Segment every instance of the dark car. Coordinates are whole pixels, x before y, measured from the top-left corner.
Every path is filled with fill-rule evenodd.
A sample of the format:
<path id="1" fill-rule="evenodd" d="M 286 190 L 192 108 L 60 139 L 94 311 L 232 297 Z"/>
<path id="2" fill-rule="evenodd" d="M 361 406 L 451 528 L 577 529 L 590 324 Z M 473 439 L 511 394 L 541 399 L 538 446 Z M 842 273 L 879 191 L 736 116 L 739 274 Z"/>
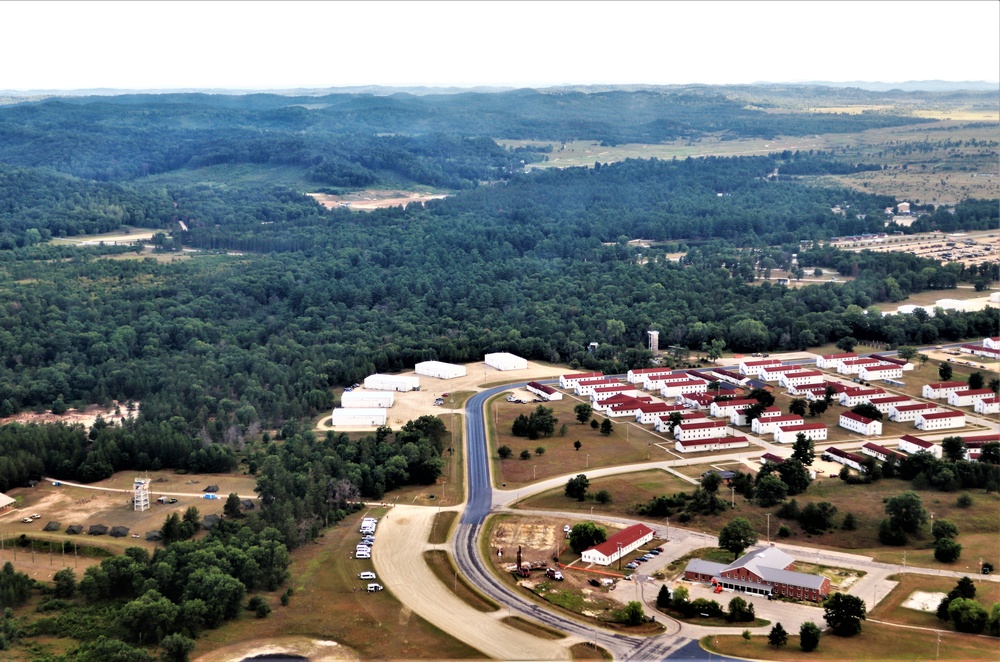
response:
<path id="1" fill-rule="evenodd" d="M 601 586 L 600 582 L 596 579 L 589 579 L 589 584 L 596 587 L 600 587 Z"/>
<path id="2" fill-rule="evenodd" d="M 168 503 L 172 503 L 171 504 L 179 502 L 177 498 L 169 498 L 168 501 Z"/>
<path id="3" fill-rule="evenodd" d="M 662 547 L 658 547 L 654 549 L 656 550 L 654 551 L 662 553 L 664 551 Z"/>

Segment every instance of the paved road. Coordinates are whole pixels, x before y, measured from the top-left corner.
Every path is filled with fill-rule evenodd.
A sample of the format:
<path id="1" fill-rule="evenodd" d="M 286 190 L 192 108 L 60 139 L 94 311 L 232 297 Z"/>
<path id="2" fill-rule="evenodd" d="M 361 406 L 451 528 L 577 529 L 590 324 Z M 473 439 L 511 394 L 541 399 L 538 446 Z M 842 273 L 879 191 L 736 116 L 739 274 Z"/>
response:
<path id="1" fill-rule="evenodd" d="M 57 483 L 61 486 L 73 487 L 93 490 L 105 492 L 112 492 L 134 494 L 134 490 L 130 489 L 103 487 L 104 486 L 82 484 L 46 477 L 41 480 Z M 195 493 L 173 492 L 168 492 L 150 489 L 151 498 L 154 495 L 176 496 L 193 497 L 205 499 L 208 493 L 204 492 Z M 237 495 L 241 499 L 259 499 L 258 495 L 255 493 L 250 495 Z M 217 493 L 214 493 L 217 499 L 223 500 Z"/>

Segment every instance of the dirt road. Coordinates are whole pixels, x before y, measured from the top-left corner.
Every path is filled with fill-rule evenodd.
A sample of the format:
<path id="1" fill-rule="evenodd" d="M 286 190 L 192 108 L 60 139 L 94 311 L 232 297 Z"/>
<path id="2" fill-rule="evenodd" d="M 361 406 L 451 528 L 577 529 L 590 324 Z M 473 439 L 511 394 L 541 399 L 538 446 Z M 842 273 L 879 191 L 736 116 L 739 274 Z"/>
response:
<path id="1" fill-rule="evenodd" d="M 446 545 L 432 545 L 427 542 L 437 510 L 431 508 L 401 505 L 391 509 L 388 517 L 383 517 L 378 526 L 378 544 L 372 556 L 380 580 L 401 602 L 435 626 L 495 659 L 514 660 L 564 660 L 570 658 L 569 647 L 580 640 L 570 637 L 556 641 L 542 639 L 513 628 L 500 621 L 507 615 L 506 609 L 486 614 L 476 610 L 461 600 L 438 579 L 424 561 L 421 551 L 427 549 L 446 549 Z"/>

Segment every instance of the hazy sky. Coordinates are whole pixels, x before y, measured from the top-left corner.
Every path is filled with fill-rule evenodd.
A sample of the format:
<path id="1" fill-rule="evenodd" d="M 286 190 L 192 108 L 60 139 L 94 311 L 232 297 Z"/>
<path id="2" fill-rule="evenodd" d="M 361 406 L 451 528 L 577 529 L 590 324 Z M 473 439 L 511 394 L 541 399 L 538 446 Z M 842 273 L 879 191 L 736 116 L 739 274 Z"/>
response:
<path id="1" fill-rule="evenodd" d="M 204 88 L 278 88 L 377 85 L 412 86 L 547 86 L 567 84 L 645 84 L 825 81 L 1000 80 L 1000 3 L 993 1 L 959 2 L 636 2 L 327 2 L 0 2 L 0 90 L 108 88 L 149 89 Z"/>

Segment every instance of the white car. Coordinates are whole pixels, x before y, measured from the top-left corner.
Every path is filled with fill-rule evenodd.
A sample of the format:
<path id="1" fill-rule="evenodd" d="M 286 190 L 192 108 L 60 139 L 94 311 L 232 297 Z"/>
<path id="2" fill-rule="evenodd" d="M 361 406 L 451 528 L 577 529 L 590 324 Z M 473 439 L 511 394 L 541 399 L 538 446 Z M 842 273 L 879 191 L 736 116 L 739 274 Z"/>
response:
<path id="1" fill-rule="evenodd" d="M 358 578 L 362 580 L 374 580 L 377 578 L 375 573 L 371 571 L 367 571 L 359 573 Z"/>
<path id="2" fill-rule="evenodd" d="M 374 592 L 383 591 L 384 587 L 377 583 L 370 583 L 367 587 L 367 592 Z"/>
<path id="3" fill-rule="evenodd" d="M 32 523 L 34 520 L 30 517 L 26 517 L 21 520 L 23 524 L 24 523 Z"/>

